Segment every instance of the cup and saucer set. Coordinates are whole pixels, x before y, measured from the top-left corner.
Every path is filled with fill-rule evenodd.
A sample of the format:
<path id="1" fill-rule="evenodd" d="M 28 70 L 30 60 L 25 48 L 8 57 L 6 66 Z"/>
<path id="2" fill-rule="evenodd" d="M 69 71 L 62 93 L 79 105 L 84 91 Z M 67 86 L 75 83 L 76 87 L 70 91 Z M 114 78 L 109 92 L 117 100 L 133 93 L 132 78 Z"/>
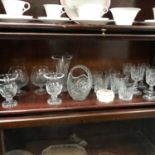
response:
<path id="1" fill-rule="evenodd" d="M 105 18 L 101 17 L 106 13 L 107 13 L 111 2 L 110 0 L 84 0 L 86 1 L 80 0 L 77 1 L 73 0 L 60 0 L 60 5 L 58 4 L 45 4 L 43 5 L 47 16 L 38 17 L 39 20 L 45 21 L 61 22 L 70 22 L 70 21 L 74 22 L 78 24 L 91 24 L 96 25 L 105 24 L 111 21 L 109 18 Z M 63 17 L 62 16 L 65 12 L 69 18 Z"/>
<path id="2" fill-rule="evenodd" d="M 31 7 L 29 2 L 24 1 L 20 0 L 1 0 L 2 3 L 5 10 L 6 14 L 0 14 L 0 19 L 12 20 L 16 19 L 17 20 L 29 20 L 33 19 L 33 16 L 25 15 L 22 14 L 31 8 L 29 7 Z"/>
<path id="3" fill-rule="evenodd" d="M 108 23 L 109 22 L 114 21 L 107 18 L 102 17 L 108 12 L 111 2 L 111 0 L 77 0 L 78 1 L 72 0 L 60 0 L 60 2 L 64 7 L 65 5 L 65 11 L 69 18 L 73 21 L 78 24 L 87 25 L 87 24 L 92 25 L 104 25 Z"/>
<path id="4" fill-rule="evenodd" d="M 28 15 L 24 15 L 25 12 L 29 10 L 31 6 L 30 3 L 23 0 L 1 0 L 2 3 L 5 10 L 6 14 L 0 14 L 0 19 L 7 20 L 29 21 L 33 20 L 37 21 L 46 22 L 59 23 L 70 22 L 74 22 L 78 24 L 84 24 L 103 25 L 111 21 L 113 21 L 108 18 L 104 18 L 103 15 L 108 12 L 110 6 L 111 0 L 84 0 L 86 1 L 80 0 L 77 1 L 73 0 L 60 0 L 60 4 L 43 4 L 44 9 L 46 14 L 45 16 L 40 16 L 36 18 L 32 16 Z M 64 12 L 69 17 L 63 17 Z"/>
<path id="5" fill-rule="evenodd" d="M 63 5 L 57 4 L 45 4 L 43 5 L 46 13 L 46 16 L 39 16 L 37 19 L 44 22 L 49 22 L 58 23 L 69 22 L 70 20 L 70 19 L 66 17 L 63 17 L 61 16 L 65 13 Z"/>

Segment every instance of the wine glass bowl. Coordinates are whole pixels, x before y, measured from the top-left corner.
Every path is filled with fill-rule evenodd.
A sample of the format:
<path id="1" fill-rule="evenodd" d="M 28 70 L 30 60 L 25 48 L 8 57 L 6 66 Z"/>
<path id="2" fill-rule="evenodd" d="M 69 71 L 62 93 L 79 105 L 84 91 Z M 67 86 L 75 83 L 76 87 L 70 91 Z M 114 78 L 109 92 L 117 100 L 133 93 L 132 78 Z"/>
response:
<path id="1" fill-rule="evenodd" d="M 153 86 L 154 88 L 155 82 L 155 68 L 147 68 L 146 71 L 146 82 L 149 86 L 149 89 L 144 91 L 145 94 L 144 94 L 143 98 L 150 101 L 153 100 L 155 100 L 155 92 Z"/>
<path id="2" fill-rule="evenodd" d="M 146 69 L 144 65 L 139 64 L 137 65 L 132 65 L 131 68 L 131 78 L 134 82 L 134 95 L 141 95 L 142 93 L 138 88 L 138 82 L 142 80 L 143 80 L 144 75 L 145 73 L 145 69 Z"/>
<path id="3" fill-rule="evenodd" d="M 50 105 L 54 105 L 61 104 L 62 100 L 61 99 L 57 97 L 61 92 L 63 87 L 63 83 L 62 80 L 64 76 L 64 74 L 63 73 L 52 72 L 48 73 L 47 73 L 43 76 L 47 79 L 46 86 L 47 93 L 52 97 L 48 99 L 47 102 Z"/>
<path id="4" fill-rule="evenodd" d="M 48 66 L 34 66 L 31 73 L 31 80 L 32 84 L 40 88 L 36 90 L 35 89 L 35 93 L 40 95 L 45 93 L 46 92 L 44 86 L 45 88 L 46 81 L 46 77 L 45 79 L 44 74 L 49 72 L 49 70 Z"/>
<path id="5" fill-rule="evenodd" d="M 26 68 L 24 67 L 26 66 L 12 66 L 14 67 L 10 67 L 9 72 L 9 73 L 13 74 L 17 74 L 18 76 L 16 80 L 16 83 L 18 87 L 17 94 L 17 95 L 21 95 L 25 94 L 25 91 L 20 89 L 24 87 L 28 84 L 29 78 Z"/>
<path id="6" fill-rule="evenodd" d="M 0 93 L 3 98 L 5 98 L 5 101 L 2 102 L 2 107 L 5 108 L 11 108 L 16 106 L 17 105 L 17 101 L 12 98 L 16 95 L 18 87 L 15 81 L 18 77 L 18 75 L 16 74 L 1 74 L 0 77 Z"/>

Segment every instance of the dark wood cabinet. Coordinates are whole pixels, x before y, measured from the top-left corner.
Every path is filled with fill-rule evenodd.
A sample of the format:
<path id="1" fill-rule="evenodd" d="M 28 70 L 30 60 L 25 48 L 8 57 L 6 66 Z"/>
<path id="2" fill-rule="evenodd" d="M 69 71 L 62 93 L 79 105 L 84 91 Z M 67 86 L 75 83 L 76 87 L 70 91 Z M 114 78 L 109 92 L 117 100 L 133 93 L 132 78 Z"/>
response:
<path id="1" fill-rule="evenodd" d="M 141 97 L 136 97 L 130 102 L 123 102 L 116 98 L 112 104 L 101 104 L 96 99 L 95 93 L 92 91 L 86 100 L 81 102 L 77 102 L 72 100 L 68 93 L 62 93 L 61 96 L 63 103 L 58 106 L 49 106 L 46 102 L 48 95 L 39 96 L 34 94 L 34 87 L 30 82 L 25 88 L 27 93 L 25 95 L 16 97 L 19 106 L 9 109 L 4 109 L 0 106 L 0 154 L 13 149 L 27 149 L 31 151 L 36 155 L 39 155 L 44 148 L 51 144 L 71 143 L 69 136 L 75 133 L 84 139 L 88 142 L 87 151 L 89 155 L 97 155 L 102 152 L 111 152 L 117 155 L 151 155 L 155 154 L 155 127 L 154 123 L 155 111 L 155 101 L 148 102 Z M 0 19 L 0 73 L 6 73 L 10 66 L 19 65 L 24 65 L 28 71 L 29 76 L 34 65 L 48 65 L 50 69 L 54 69 L 54 65 L 51 59 L 51 55 L 57 53 L 70 53 L 73 57 L 71 67 L 77 64 L 82 64 L 87 66 L 92 72 L 96 71 L 106 71 L 112 68 L 120 70 L 123 63 L 128 62 L 138 63 L 143 62 L 149 63 L 155 66 L 154 48 L 155 50 L 155 25 L 149 25 L 143 21 L 146 19 L 153 19 L 153 14 L 152 9 L 155 5 L 155 1 L 151 0 L 125 0 L 112 0 L 111 7 L 118 6 L 136 6 L 142 9 L 138 15 L 133 26 L 117 26 L 112 22 L 106 25 L 101 25 L 97 26 L 91 25 L 82 25 L 71 22 L 62 24 L 56 24 L 49 22 L 43 22 L 36 19 L 28 21 L 21 21 Z M 60 3 L 56 0 L 51 1 L 47 0 L 28 0 L 33 7 L 26 14 L 35 16 L 34 17 L 46 15 L 41 4 L 48 3 Z M 112 18 L 111 12 L 108 12 L 105 16 Z M 2 14 L 4 10 L 1 4 Z M 0 101 L 4 100 L 0 97 Z"/>

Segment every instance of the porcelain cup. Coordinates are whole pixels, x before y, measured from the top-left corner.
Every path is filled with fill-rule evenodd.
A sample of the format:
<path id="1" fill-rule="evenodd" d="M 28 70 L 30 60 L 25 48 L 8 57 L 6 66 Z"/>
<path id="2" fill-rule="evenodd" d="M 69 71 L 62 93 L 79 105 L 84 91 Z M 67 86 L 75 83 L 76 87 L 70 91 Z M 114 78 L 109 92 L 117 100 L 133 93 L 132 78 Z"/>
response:
<path id="1" fill-rule="evenodd" d="M 141 9 L 140 8 L 128 7 L 118 7 L 114 8 L 111 8 L 110 10 L 112 13 L 114 20 L 117 26 L 118 25 L 132 25 L 134 21 L 134 20 L 138 13 Z"/>
<path id="2" fill-rule="evenodd" d="M 16 16 L 20 16 L 25 12 L 30 9 L 30 3 L 25 1 L 19 0 L 2 0 L 2 3 L 7 14 L 7 15 Z"/>
<path id="3" fill-rule="evenodd" d="M 153 12 L 153 16 L 155 20 L 155 7 L 152 8 Z"/>
<path id="4" fill-rule="evenodd" d="M 84 4 L 77 7 L 77 13 L 79 18 L 84 19 L 97 19 L 102 17 L 108 10 L 108 9 L 105 5 L 105 7 L 99 4 Z"/>
<path id="5" fill-rule="evenodd" d="M 63 13 L 64 13 L 63 8 L 63 6 L 58 4 L 44 4 L 44 6 L 47 17 L 54 18 L 55 19 L 56 18 L 60 18 Z"/>

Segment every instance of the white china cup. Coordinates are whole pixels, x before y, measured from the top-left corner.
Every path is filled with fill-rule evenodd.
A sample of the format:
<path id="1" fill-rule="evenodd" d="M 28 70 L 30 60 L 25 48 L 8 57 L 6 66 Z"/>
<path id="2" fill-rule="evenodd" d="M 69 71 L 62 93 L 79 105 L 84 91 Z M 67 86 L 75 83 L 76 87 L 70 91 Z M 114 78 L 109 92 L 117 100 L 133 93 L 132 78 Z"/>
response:
<path id="1" fill-rule="evenodd" d="M 2 3 L 7 14 L 7 15 L 14 16 L 20 16 L 25 12 L 30 9 L 30 3 L 25 1 L 19 0 L 2 0 Z"/>
<path id="2" fill-rule="evenodd" d="M 78 5 L 77 10 L 78 18 L 85 19 L 96 19 L 101 18 L 106 12 L 107 14 L 108 8 L 98 4 L 84 4 L 79 6 Z"/>
<path id="3" fill-rule="evenodd" d="M 60 18 L 63 13 L 64 13 L 63 8 L 63 6 L 58 4 L 44 4 L 44 6 L 47 17 L 54 18 L 52 19 Z"/>
<path id="4" fill-rule="evenodd" d="M 153 16 L 155 20 L 155 7 L 152 8 L 153 12 Z"/>
<path id="5" fill-rule="evenodd" d="M 134 20 L 138 13 L 141 9 L 140 8 L 128 7 L 117 7 L 115 8 L 111 8 L 110 10 L 112 13 L 114 20 L 117 26 L 118 25 L 132 25 Z"/>

